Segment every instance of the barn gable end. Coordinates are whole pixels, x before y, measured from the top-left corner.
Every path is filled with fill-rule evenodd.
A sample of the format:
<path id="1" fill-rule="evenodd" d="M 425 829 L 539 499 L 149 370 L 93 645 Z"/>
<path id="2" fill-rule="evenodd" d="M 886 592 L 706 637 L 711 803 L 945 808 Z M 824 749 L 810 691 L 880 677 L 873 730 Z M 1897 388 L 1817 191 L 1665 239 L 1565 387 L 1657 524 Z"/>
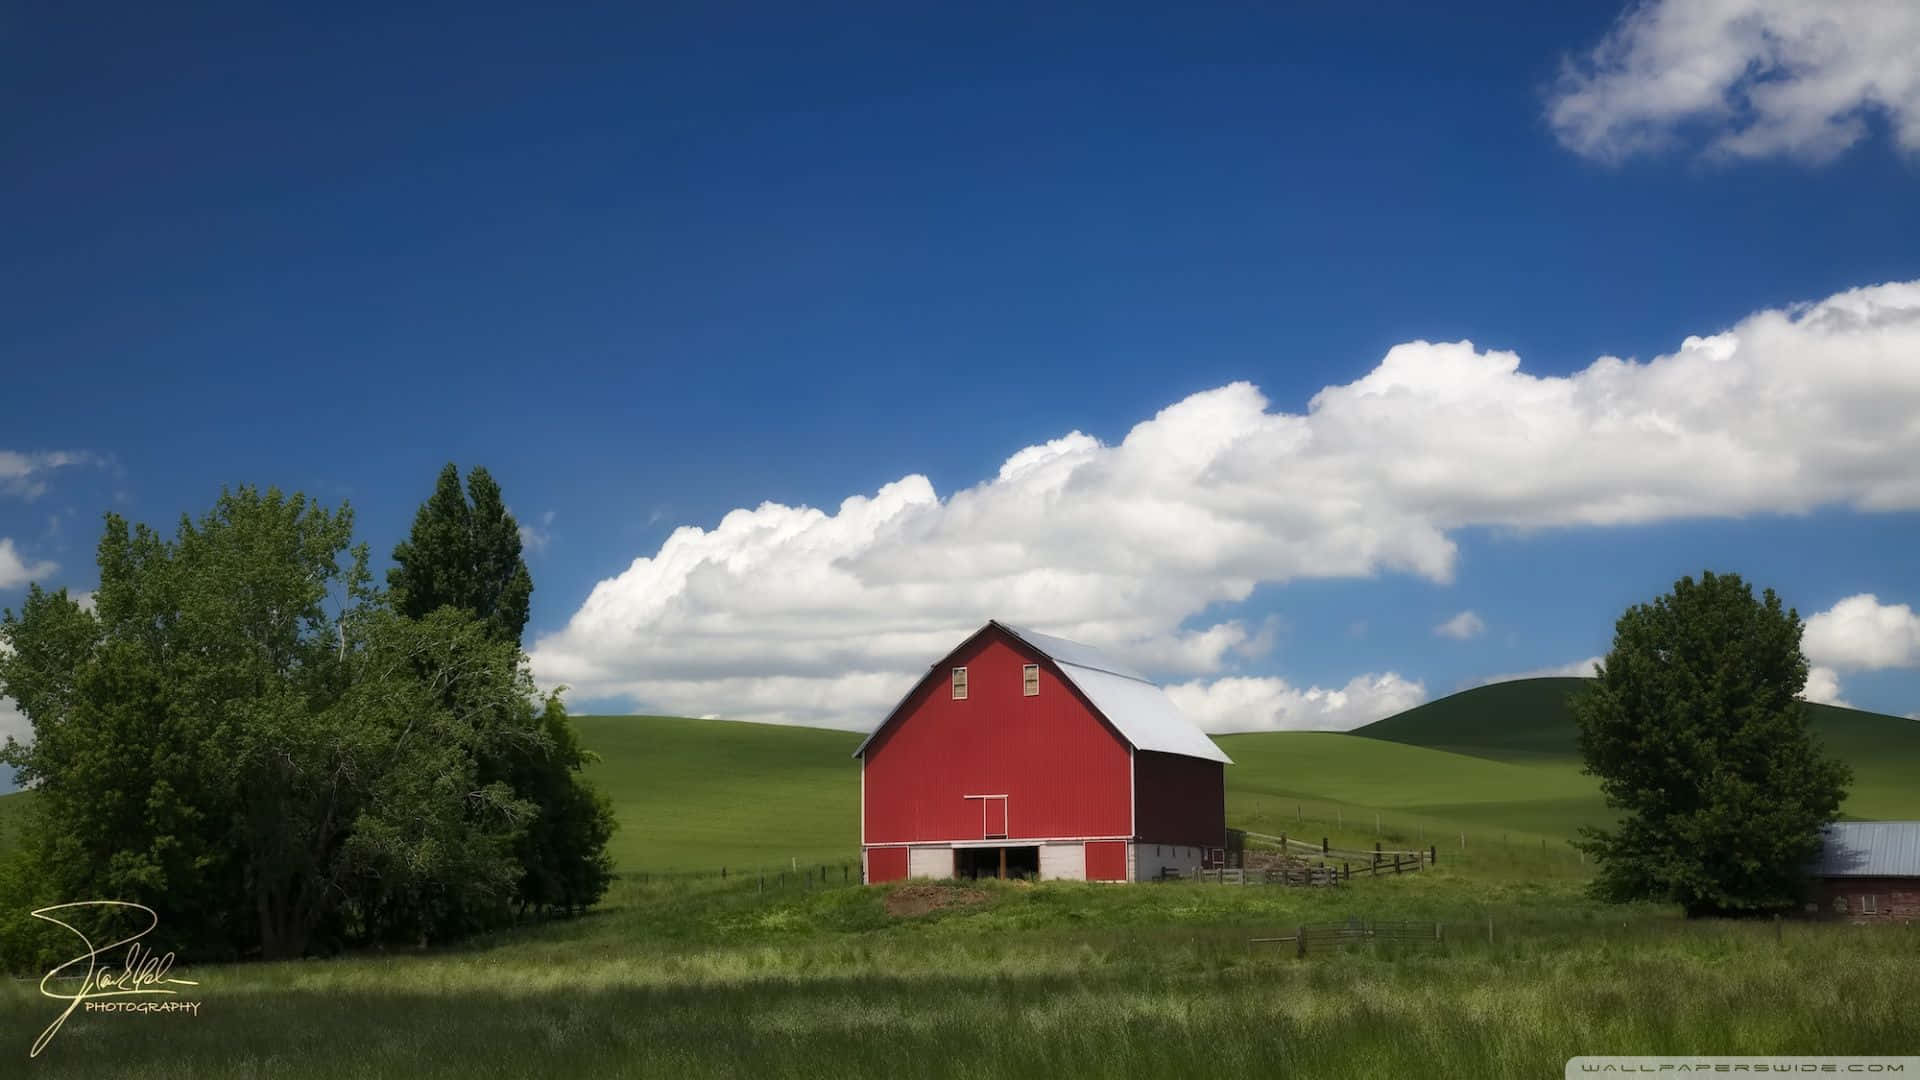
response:
<path id="1" fill-rule="evenodd" d="M 937 662 L 854 753 L 862 759 L 861 827 L 870 881 L 941 873 L 1034 873 L 1040 876 L 1133 879 L 1166 868 L 1193 866 L 1225 837 L 1222 765 L 1229 760 L 1147 680 L 1086 646 L 991 622 Z M 964 697 L 955 688 L 953 669 L 966 668 Z M 908 856 L 873 854 L 884 848 L 910 849 Z M 1140 792 L 1142 775 L 1152 790 Z"/>

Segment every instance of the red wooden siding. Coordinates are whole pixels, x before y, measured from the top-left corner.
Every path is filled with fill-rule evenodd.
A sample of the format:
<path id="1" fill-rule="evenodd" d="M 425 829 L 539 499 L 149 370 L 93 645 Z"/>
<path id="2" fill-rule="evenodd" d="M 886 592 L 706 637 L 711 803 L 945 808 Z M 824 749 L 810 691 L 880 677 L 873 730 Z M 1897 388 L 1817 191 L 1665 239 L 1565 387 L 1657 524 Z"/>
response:
<path id="1" fill-rule="evenodd" d="M 1137 811 L 1135 829 L 1140 842 L 1221 848 L 1225 844 L 1224 777 L 1222 763 L 1142 750 L 1135 755 L 1134 772 Z"/>
<path id="2" fill-rule="evenodd" d="M 869 849 L 867 855 L 868 884 L 906 879 L 908 872 L 909 853 L 906 847 Z"/>
<path id="3" fill-rule="evenodd" d="M 1920 878 L 1880 878 L 1846 877 L 1824 879 L 1816 892 L 1818 906 L 1815 913 L 1823 917 L 1842 918 L 1855 922 L 1911 922 L 1920 918 Z M 1873 896 L 1875 911 L 1867 912 L 1863 901 L 1866 896 Z"/>
<path id="4" fill-rule="evenodd" d="M 1130 833 L 1129 748 L 1038 655 L 1000 630 L 988 630 L 939 665 L 865 751 L 864 841 L 868 844 L 982 839 L 985 830 L 1000 827 L 998 807 L 983 828 L 983 802 L 968 795 L 1006 795 L 1005 826 L 1009 839 L 1126 836 Z M 952 701 L 950 670 L 963 664 L 969 671 L 967 700 Z M 1040 662 L 1040 693 L 1024 696 L 1022 666 Z"/>
<path id="5" fill-rule="evenodd" d="M 1085 843 L 1085 874 L 1088 881 L 1126 881 L 1126 843 L 1122 841 L 1103 841 Z"/>

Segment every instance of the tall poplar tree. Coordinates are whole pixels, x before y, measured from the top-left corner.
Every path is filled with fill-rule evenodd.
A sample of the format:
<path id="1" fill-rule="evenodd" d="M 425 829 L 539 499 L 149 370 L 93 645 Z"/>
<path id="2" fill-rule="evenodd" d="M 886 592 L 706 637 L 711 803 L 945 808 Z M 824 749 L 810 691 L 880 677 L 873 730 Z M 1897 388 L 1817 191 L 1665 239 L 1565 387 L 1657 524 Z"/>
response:
<path id="1" fill-rule="evenodd" d="M 523 557 L 519 526 L 504 504 L 500 488 L 483 466 L 471 469 L 463 493 L 457 467 L 449 462 L 440 473 L 432 496 L 417 510 L 410 536 L 395 547 L 387 581 L 393 604 L 400 613 L 416 620 L 445 605 L 472 613 L 500 640 L 519 643 L 529 616 L 532 581 Z"/>

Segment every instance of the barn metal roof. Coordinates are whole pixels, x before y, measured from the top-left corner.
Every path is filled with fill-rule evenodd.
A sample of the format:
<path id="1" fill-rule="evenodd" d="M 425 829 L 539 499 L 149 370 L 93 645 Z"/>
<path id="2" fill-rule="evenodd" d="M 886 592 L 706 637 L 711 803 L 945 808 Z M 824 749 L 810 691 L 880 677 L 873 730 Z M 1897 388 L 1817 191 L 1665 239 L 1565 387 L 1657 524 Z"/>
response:
<path id="1" fill-rule="evenodd" d="M 1049 658 L 1069 680 L 1135 749 L 1174 754 L 1231 764 L 1232 760 L 1171 701 L 1162 689 L 1138 671 L 1092 646 L 998 622 L 991 622 Z M 878 731 L 877 727 L 852 755 L 859 758 Z"/>
<path id="2" fill-rule="evenodd" d="M 1828 828 L 1818 866 L 1818 877 L 1893 877 L 1920 876 L 1920 821 L 1898 822 L 1838 822 Z"/>

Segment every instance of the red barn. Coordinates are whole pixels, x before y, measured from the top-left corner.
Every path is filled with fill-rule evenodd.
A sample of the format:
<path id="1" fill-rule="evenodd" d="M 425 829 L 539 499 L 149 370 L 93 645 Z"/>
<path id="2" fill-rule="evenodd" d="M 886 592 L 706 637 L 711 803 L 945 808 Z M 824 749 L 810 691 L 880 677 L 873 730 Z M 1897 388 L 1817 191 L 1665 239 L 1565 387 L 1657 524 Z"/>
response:
<path id="1" fill-rule="evenodd" d="M 1225 843 L 1223 766 L 1232 762 L 1146 677 L 1091 647 L 990 621 L 932 667 L 853 754 L 862 760 L 861 824 L 863 863 L 868 883 L 915 877 L 1036 875 L 1044 879 L 1147 880 L 1165 868 L 1190 869 Z"/>

